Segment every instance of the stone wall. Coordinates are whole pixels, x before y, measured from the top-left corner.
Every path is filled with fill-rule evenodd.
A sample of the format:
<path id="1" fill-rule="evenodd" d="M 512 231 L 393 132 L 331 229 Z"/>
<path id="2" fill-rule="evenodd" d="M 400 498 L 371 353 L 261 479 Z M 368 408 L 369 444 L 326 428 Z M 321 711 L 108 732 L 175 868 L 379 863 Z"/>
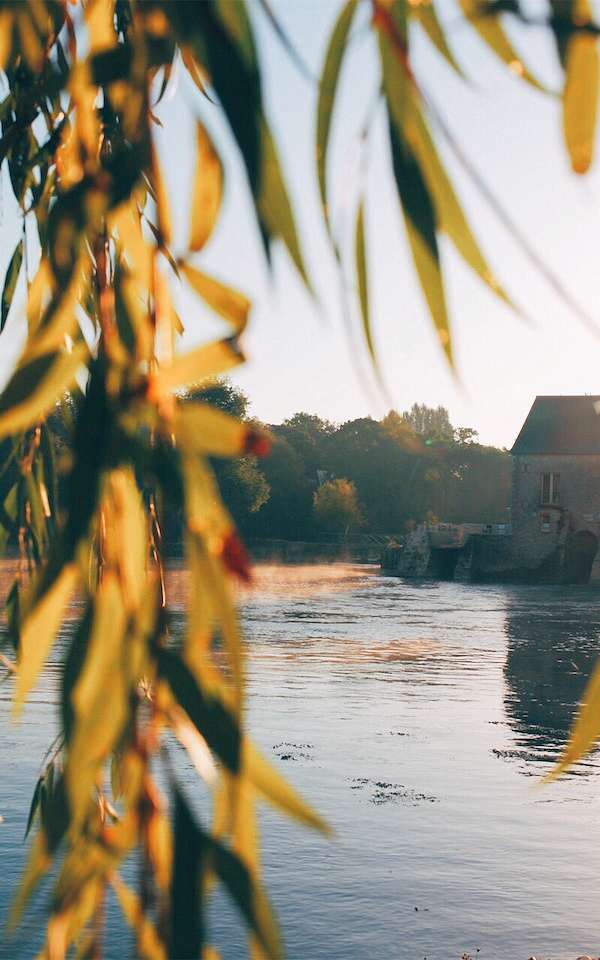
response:
<path id="1" fill-rule="evenodd" d="M 514 563 L 519 567 L 534 568 L 545 562 L 550 565 L 562 564 L 568 536 L 578 530 L 589 530 L 600 538 L 600 455 L 515 455 L 513 459 L 512 504 L 511 518 L 512 522 Z M 541 476 L 545 473 L 558 473 L 560 477 L 559 504 L 551 506 L 541 505 Z M 542 513 L 549 517 L 549 529 L 545 530 L 542 523 Z"/>

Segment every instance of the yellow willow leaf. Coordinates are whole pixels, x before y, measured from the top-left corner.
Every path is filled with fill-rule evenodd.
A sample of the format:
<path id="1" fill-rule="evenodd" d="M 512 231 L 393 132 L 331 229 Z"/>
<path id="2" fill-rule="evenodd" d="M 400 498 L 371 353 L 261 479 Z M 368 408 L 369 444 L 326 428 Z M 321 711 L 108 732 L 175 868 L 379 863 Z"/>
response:
<path id="1" fill-rule="evenodd" d="M 325 222 L 329 224 L 329 213 L 327 197 L 327 154 L 332 117 L 339 76 L 347 44 L 347 40 L 353 17 L 358 6 L 355 0 L 349 0 L 342 8 L 330 37 L 319 85 L 319 92 L 317 110 L 317 129 L 316 144 L 317 168 L 320 196 Z"/>
<path id="2" fill-rule="evenodd" d="M 172 362 L 175 348 L 175 340 L 178 329 L 178 318 L 172 302 L 167 281 L 161 272 L 155 268 L 155 294 L 156 318 L 155 354 L 160 364 L 168 365 Z"/>
<path id="3" fill-rule="evenodd" d="M 172 234 L 170 210 L 166 186 L 156 153 L 153 149 L 152 156 L 152 175 L 153 185 L 156 197 L 156 204 L 158 224 L 159 229 L 163 242 L 168 245 L 171 241 Z"/>
<path id="4" fill-rule="evenodd" d="M 441 26 L 435 9 L 432 3 L 426 3 L 421 2 L 409 6 L 409 13 L 418 21 L 430 40 L 452 68 L 462 77 L 464 77 L 463 71 L 457 62 L 446 40 L 445 33 Z"/>
<path id="5" fill-rule="evenodd" d="M 97 94 L 97 89 L 92 83 L 89 62 L 78 62 L 72 70 L 69 82 L 69 89 L 75 108 L 75 121 L 77 133 L 80 142 L 85 149 L 89 160 L 95 160 L 99 151 L 101 131 L 95 105 Z"/>
<path id="6" fill-rule="evenodd" d="M 197 348 L 185 354 L 176 357 L 170 366 L 162 368 L 149 378 L 149 397 L 158 398 L 178 388 L 199 383 L 209 378 L 225 372 L 240 364 L 243 358 L 227 341 L 218 341 Z"/>
<path id="7" fill-rule="evenodd" d="M 192 200 L 189 248 L 197 252 L 204 247 L 213 230 L 218 217 L 222 199 L 223 183 L 223 171 L 220 159 L 205 127 L 198 121 L 197 126 L 197 159 Z"/>
<path id="8" fill-rule="evenodd" d="M 73 348 L 72 352 L 58 351 L 39 356 L 25 363 L 16 370 L 0 396 L 0 439 L 31 427 L 51 410 L 56 401 L 68 390 L 89 353 L 87 345 L 81 341 Z"/>
<path id="9" fill-rule="evenodd" d="M 92 0 L 85 5 L 85 19 L 89 40 L 90 52 L 94 54 L 112 47 L 116 44 L 116 35 L 114 27 L 114 16 L 115 0 Z"/>
<path id="10" fill-rule="evenodd" d="M 153 924 L 144 911 L 138 897 L 121 879 L 118 874 L 112 873 L 110 882 L 116 895 L 123 913 L 130 926 L 136 931 L 137 939 L 137 955 L 144 960 L 167 960 L 166 948 L 160 939 L 157 931 Z"/>
<path id="11" fill-rule="evenodd" d="M 154 879 L 160 890 L 167 892 L 170 886 L 172 874 L 172 860 L 173 856 L 172 843 L 172 834 L 168 818 L 161 812 L 154 810 L 150 816 L 146 826 L 147 834 L 147 851 L 152 867 Z"/>
<path id="12" fill-rule="evenodd" d="M 364 224 L 363 204 L 361 200 L 358 211 L 356 226 L 355 251 L 356 267 L 359 290 L 359 298 L 363 330 L 371 358 L 375 363 L 375 353 L 372 335 L 370 318 L 367 263 Z"/>
<path id="13" fill-rule="evenodd" d="M 202 960 L 221 960 L 221 955 L 217 949 L 211 946 L 203 947 Z"/>
<path id="14" fill-rule="evenodd" d="M 186 263 L 181 265 L 181 269 L 189 283 L 208 305 L 216 313 L 232 325 L 235 333 L 239 335 L 247 324 L 251 303 L 247 297 L 238 291 L 223 284 Z"/>
<path id="15" fill-rule="evenodd" d="M 486 4 L 476 0 L 458 0 L 465 16 L 483 40 L 490 48 L 508 67 L 515 75 L 521 77 L 538 89 L 544 89 L 528 70 L 515 50 L 503 28 L 497 14 L 486 12 Z"/>
<path id="16" fill-rule="evenodd" d="M 206 404 L 186 404 L 178 406 L 174 420 L 174 432 L 180 444 L 190 453 L 195 452 L 220 457 L 235 457 L 243 454 L 248 433 L 248 427 L 233 416 Z"/>
<path id="17" fill-rule="evenodd" d="M 579 34 L 572 37 L 568 43 L 565 66 L 566 78 L 563 99 L 563 127 L 565 140 L 574 172 L 582 174 L 588 170 L 592 161 L 594 151 L 600 81 L 600 66 L 598 42 L 595 36 Z"/>
<path id="18" fill-rule="evenodd" d="M 42 310 L 50 298 L 53 292 L 54 280 L 48 260 L 44 257 L 41 261 L 37 272 L 29 288 L 27 304 L 27 317 L 30 339 L 37 328 L 41 318 Z"/>
<path id="19" fill-rule="evenodd" d="M 495 278 L 487 262 L 482 254 L 437 151 L 414 90 L 409 90 L 407 99 L 405 125 L 406 136 L 418 161 L 430 194 L 433 198 L 438 220 L 438 228 L 446 233 L 452 241 L 460 255 L 495 294 L 514 310 L 514 305 Z"/>
<path id="20" fill-rule="evenodd" d="M 115 575 L 109 572 L 104 577 L 96 594 L 95 615 L 83 671 L 74 688 L 71 699 L 75 714 L 73 735 L 68 748 L 65 775 L 71 818 L 70 829 L 75 833 L 82 823 L 88 811 L 99 768 L 114 748 L 129 715 L 129 690 L 125 671 L 124 640 L 126 617 L 118 582 Z"/>
<path id="21" fill-rule="evenodd" d="M 146 583 L 147 533 L 147 524 L 142 502 L 142 498 L 132 470 L 116 470 L 110 474 L 110 488 L 112 495 L 112 509 L 109 521 L 115 535 L 116 556 L 115 561 L 119 569 L 123 602 L 126 610 L 131 613 L 139 607 Z M 127 548 L 123 549 L 125 543 Z"/>
<path id="22" fill-rule="evenodd" d="M 99 693 L 105 693 L 104 684 L 120 664 L 122 637 L 125 628 L 126 616 L 118 581 L 114 573 L 110 570 L 105 575 L 97 591 L 94 620 L 86 655 L 85 665 L 72 693 L 72 703 L 77 715 L 87 715 Z"/>
<path id="23" fill-rule="evenodd" d="M 7 922 L 8 931 L 14 932 L 19 922 L 24 909 L 38 884 L 51 865 L 51 858 L 48 852 L 44 833 L 40 831 L 36 835 L 33 841 L 25 869 L 21 877 L 16 895 L 11 907 Z"/>
<path id="24" fill-rule="evenodd" d="M 19 713 L 27 696 L 35 684 L 45 661 L 63 617 L 65 608 L 78 580 L 78 570 L 76 564 L 68 564 L 63 569 L 50 589 L 27 616 L 23 625 L 20 642 L 19 668 L 16 681 L 14 714 Z"/>
<path id="25" fill-rule="evenodd" d="M 175 734 L 187 753 L 200 777 L 207 783 L 212 784 L 216 781 L 217 773 L 211 752 L 205 740 L 182 708 L 175 704 L 169 711 L 169 720 Z"/>
<path id="26" fill-rule="evenodd" d="M 109 218 L 110 227 L 117 230 L 121 243 L 121 250 L 130 266 L 131 272 L 144 294 L 148 294 L 152 290 L 153 270 L 153 251 L 150 245 L 146 243 L 142 231 L 140 214 L 134 204 L 123 204 Z"/>
<path id="27" fill-rule="evenodd" d="M 569 740 L 563 752 L 556 765 L 544 780 L 552 781 L 589 752 L 600 736 L 600 662 L 596 667 L 587 685 L 582 697 L 579 712 L 571 730 Z"/>
<path id="28" fill-rule="evenodd" d="M 433 251 L 420 232 L 408 218 L 406 224 L 407 233 L 415 265 L 423 294 L 435 326 L 438 342 L 444 351 L 451 366 L 453 365 L 453 358 L 450 331 L 440 264 Z"/>
<path id="29" fill-rule="evenodd" d="M 249 740 L 243 742 L 242 768 L 255 789 L 267 800 L 276 807 L 295 819 L 326 834 L 330 834 L 332 830 L 328 826 L 299 795 Z"/>
<path id="30" fill-rule="evenodd" d="M 233 523 L 221 500 L 218 485 L 213 473 L 208 466 L 200 461 L 193 451 L 189 451 L 183 447 L 184 458 L 183 467 L 185 483 L 186 513 L 189 530 L 198 534 L 210 545 L 212 541 L 221 542 L 224 536 L 228 535 L 233 529 Z"/>
<path id="31" fill-rule="evenodd" d="M 82 255 L 77 263 L 67 288 L 56 304 L 50 307 L 45 318 L 43 328 L 38 330 L 34 336 L 30 336 L 24 355 L 24 360 L 28 360 L 52 350 L 58 350 L 65 342 L 65 336 L 72 336 L 77 323 L 77 317 L 76 312 L 78 303 L 84 301 L 89 287 L 91 264 L 89 257 Z"/>
<path id="32" fill-rule="evenodd" d="M 38 73 L 41 68 L 43 62 L 44 54 L 41 44 L 28 10 L 21 7 L 17 14 L 17 23 L 20 39 L 22 52 L 29 66 L 34 73 Z"/>
<path id="33" fill-rule="evenodd" d="M 6 10 L 0 11 L 0 70 L 4 70 L 8 61 L 12 50 L 13 32 L 13 25 L 14 15 L 12 11 Z"/>

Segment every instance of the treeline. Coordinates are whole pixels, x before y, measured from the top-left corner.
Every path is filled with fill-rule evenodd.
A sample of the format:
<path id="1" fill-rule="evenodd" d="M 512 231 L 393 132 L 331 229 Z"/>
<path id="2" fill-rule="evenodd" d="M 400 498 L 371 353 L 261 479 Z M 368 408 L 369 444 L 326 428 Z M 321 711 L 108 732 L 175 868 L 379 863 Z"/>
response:
<path id="1" fill-rule="evenodd" d="M 392 411 L 380 421 L 367 417 L 337 425 L 302 411 L 279 425 L 258 424 L 269 432 L 272 444 L 270 454 L 262 460 L 250 457 L 212 462 L 225 500 L 244 537 L 311 541 L 327 535 L 345 536 L 356 532 L 400 535 L 422 520 L 505 522 L 510 496 L 510 455 L 504 450 L 479 444 L 474 429 L 453 427 L 445 409 L 416 404 L 402 415 Z M 76 397 L 65 397 L 48 419 L 48 436 L 53 437 L 53 454 L 59 463 L 59 488 L 55 493 L 59 505 L 64 499 L 60 466 L 70 459 Z M 185 401 L 203 400 L 248 421 L 248 397 L 226 380 L 200 392 L 186 394 Z M 11 511 L 11 493 L 24 455 L 10 439 L 0 443 L 0 510 Z M 168 543 L 173 545 L 181 539 L 181 517 L 168 515 L 162 518 Z M 10 538 L 16 543 L 17 529 Z"/>
<path id="2" fill-rule="evenodd" d="M 270 455 L 260 462 L 248 457 L 235 462 L 215 462 L 224 497 L 245 536 L 305 540 L 359 530 L 365 533 L 400 534 L 422 520 L 505 522 L 510 498 L 510 455 L 504 450 L 478 444 L 476 430 L 452 426 L 446 409 L 416 404 L 402 415 L 392 411 L 380 421 L 367 417 L 336 425 L 311 414 L 299 413 L 278 425 L 264 425 L 273 439 Z M 248 418 L 248 401 L 243 393 L 225 381 L 203 394 L 206 399 L 242 417 Z"/>

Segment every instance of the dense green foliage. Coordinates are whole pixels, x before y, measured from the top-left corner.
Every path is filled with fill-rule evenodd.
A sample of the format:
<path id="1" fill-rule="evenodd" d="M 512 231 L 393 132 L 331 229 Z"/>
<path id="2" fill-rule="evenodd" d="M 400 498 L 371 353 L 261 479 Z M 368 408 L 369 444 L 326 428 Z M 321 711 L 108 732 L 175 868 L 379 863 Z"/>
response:
<path id="1" fill-rule="evenodd" d="M 273 443 L 270 456 L 259 463 L 246 458 L 217 467 L 217 474 L 224 477 L 223 494 L 241 530 L 249 537 L 314 540 L 324 533 L 342 533 L 348 524 L 324 524 L 315 511 L 315 495 L 328 480 L 346 480 L 352 483 L 358 499 L 358 512 L 349 523 L 351 530 L 374 534 L 402 534 L 412 525 L 434 517 L 447 522 L 507 522 L 510 499 L 510 455 L 504 450 L 478 444 L 476 432 L 470 428 L 454 428 L 444 407 L 432 408 L 417 404 L 401 415 L 392 410 L 380 422 L 368 417 L 336 425 L 308 413 L 299 413 L 278 425 L 262 425 L 269 431 Z M 245 416 L 249 404 L 242 392 L 224 383 L 211 393 L 223 407 Z"/>

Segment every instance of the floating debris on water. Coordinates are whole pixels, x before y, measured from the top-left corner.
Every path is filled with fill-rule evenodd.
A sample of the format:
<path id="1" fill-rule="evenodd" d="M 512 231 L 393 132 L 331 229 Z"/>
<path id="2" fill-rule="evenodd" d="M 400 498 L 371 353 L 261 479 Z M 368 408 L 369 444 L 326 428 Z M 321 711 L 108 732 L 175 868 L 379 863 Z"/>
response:
<path id="1" fill-rule="evenodd" d="M 400 801 L 415 806 L 423 802 L 439 802 L 437 797 L 416 791 L 402 784 L 376 780 L 369 778 L 356 777 L 347 779 L 350 783 L 350 788 L 354 790 L 370 789 L 371 794 L 369 798 L 371 802 L 377 805 L 389 802 Z"/>

